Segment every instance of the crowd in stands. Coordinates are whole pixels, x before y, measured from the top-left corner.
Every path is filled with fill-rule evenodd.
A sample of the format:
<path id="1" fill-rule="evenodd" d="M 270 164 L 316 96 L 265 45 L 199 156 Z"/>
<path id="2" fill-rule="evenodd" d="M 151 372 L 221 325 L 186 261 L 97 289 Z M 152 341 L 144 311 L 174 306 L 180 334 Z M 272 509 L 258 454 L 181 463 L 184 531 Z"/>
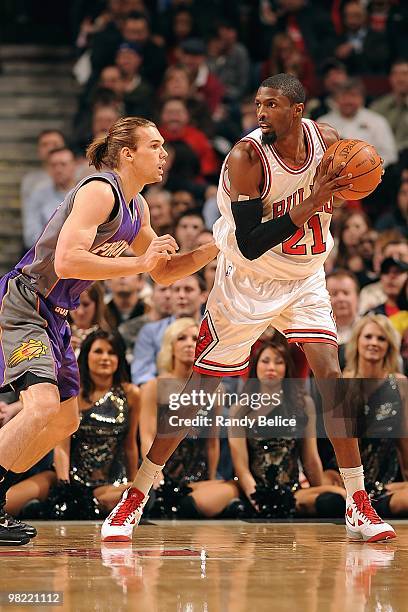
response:
<path id="1" fill-rule="evenodd" d="M 340 364 L 347 378 L 377 380 L 375 387 L 359 385 L 354 404 L 368 482 L 383 517 L 408 515 L 408 444 L 405 440 L 408 363 L 408 4 L 397 0 L 241 0 L 111 0 L 76 3 L 75 74 L 82 87 L 70 135 L 50 129 L 38 136 L 39 169 L 26 174 L 21 185 L 24 248 L 31 248 L 52 212 L 78 180 L 96 171 L 85 162 L 85 149 L 93 138 L 107 132 L 118 116 L 137 115 L 154 120 L 165 139 L 168 158 L 162 182 L 144 190 L 156 234 L 173 234 L 183 253 L 212 239 L 212 226 L 219 214 L 215 197 L 221 163 L 236 141 L 257 127 L 253 98 L 261 81 L 269 75 L 286 71 L 300 78 L 308 94 L 304 116 L 336 127 L 341 137 L 363 139 L 374 145 L 384 161 L 385 174 L 379 188 L 365 200 L 348 202 L 333 211 L 332 230 L 336 243 L 326 263 L 327 284 L 338 329 Z M 215 277 L 216 260 L 197 273 L 164 288 L 143 275 L 97 283 L 82 295 L 79 309 L 70 314 L 74 348 L 79 359 L 81 378 L 81 424 L 78 432 L 9 491 L 8 511 L 51 518 L 92 518 L 105 515 L 115 505 L 154 437 L 160 380 L 171 378 L 185 381 L 191 371 L 199 323 Z M 297 415 L 304 431 L 303 440 L 296 436 L 266 437 L 260 431 L 249 437 L 203 438 L 196 430 L 183 442 L 157 482 L 147 516 L 213 517 L 218 516 L 340 516 L 344 510 L 344 492 L 331 446 L 315 434 L 322 422 L 320 401 L 302 351 L 271 328 L 254 344 L 250 378 L 260 387 L 281 393 L 283 409 Z M 22 409 L 17 397 L 7 396 L 0 401 L 0 427 Z M 242 405 L 217 407 L 222 414 L 244 414 Z M 246 380 L 223 379 L 224 388 L 245 388 Z M 298 393 L 288 380 L 302 379 L 305 391 Z M 268 368 L 275 373 L 271 384 Z"/>

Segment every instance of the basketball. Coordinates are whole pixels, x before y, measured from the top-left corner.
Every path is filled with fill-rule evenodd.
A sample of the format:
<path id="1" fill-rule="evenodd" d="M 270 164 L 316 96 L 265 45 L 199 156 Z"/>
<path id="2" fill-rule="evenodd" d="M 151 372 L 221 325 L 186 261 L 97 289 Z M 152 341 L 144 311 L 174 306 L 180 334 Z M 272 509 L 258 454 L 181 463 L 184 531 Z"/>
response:
<path id="1" fill-rule="evenodd" d="M 346 163 L 339 176 L 344 176 L 350 173 L 353 175 L 350 181 L 352 188 L 337 192 L 336 197 L 348 200 L 358 200 L 364 198 L 374 191 L 380 182 L 383 172 L 383 168 L 382 161 L 375 148 L 366 142 L 359 140 L 345 139 L 336 142 L 327 149 L 322 160 L 326 160 L 331 155 L 335 155 L 329 166 L 329 170 L 344 162 Z"/>

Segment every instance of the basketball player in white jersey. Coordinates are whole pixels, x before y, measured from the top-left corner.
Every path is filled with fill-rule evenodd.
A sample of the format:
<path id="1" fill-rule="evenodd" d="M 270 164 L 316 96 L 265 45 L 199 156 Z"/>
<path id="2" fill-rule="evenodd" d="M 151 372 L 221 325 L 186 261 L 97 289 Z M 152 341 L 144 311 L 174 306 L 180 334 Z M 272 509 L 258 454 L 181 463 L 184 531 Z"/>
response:
<path id="1" fill-rule="evenodd" d="M 214 227 L 215 241 L 220 250 L 214 287 L 209 297 L 196 348 L 195 372 L 184 390 L 187 394 L 195 389 L 215 390 L 220 376 L 245 374 L 248 369 L 251 346 L 270 324 L 285 335 L 288 341 L 301 344 L 322 394 L 325 412 L 333 405 L 334 389 L 341 374 L 338 361 L 336 328 L 326 287 L 323 265 L 334 243 L 329 229 L 333 200 L 337 192 L 352 185 L 352 174 L 339 178 L 343 165 L 328 171 L 329 161 L 320 164 L 327 147 L 339 139 L 337 132 L 328 125 L 318 125 L 303 117 L 305 94 L 301 83 L 292 75 L 280 74 L 266 79 L 261 85 L 255 98 L 259 127 L 237 143 L 224 162 L 218 189 L 218 203 L 221 215 Z M 331 419 L 325 423 L 333 444 L 347 493 L 346 512 L 346 528 L 349 538 L 373 542 L 396 537 L 393 528 L 378 517 L 365 491 L 363 471 L 357 439 L 337 437 Z M 180 431 L 178 436 L 156 438 L 131 487 L 104 523 L 101 536 L 106 540 L 131 539 L 133 525 L 137 524 L 154 478 L 187 431 Z"/>

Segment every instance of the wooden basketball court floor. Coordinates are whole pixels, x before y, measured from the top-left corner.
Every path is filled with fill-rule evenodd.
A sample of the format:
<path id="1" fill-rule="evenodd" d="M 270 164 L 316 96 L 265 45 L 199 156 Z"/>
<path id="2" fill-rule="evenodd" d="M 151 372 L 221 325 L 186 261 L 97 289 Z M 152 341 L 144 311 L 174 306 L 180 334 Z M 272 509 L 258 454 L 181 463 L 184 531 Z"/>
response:
<path id="1" fill-rule="evenodd" d="M 0 576 L 1 610 L 20 610 L 32 608 L 43 610 L 168 612 L 261 612 L 265 611 L 340 612 L 408 612 L 408 522 L 394 521 L 399 538 L 389 543 L 368 544 L 347 542 L 343 524 L 306 522 L 180 521 L 159 521 L 142 525 L 136 530 L 132 544 L 102 544 L 99 540 L 99 524 L 90 522 L 37 522 L 38 536 L 28 545 L 21 547 L 0 547 Z M 7 604 L 9 593 L 23 593 L 22 597 L 38 602 L 30 605 Z M 58 593 L 59 606 L 40 603 L 51 592 Z M 32 595 L 37 591 L 37 601 Z"/>

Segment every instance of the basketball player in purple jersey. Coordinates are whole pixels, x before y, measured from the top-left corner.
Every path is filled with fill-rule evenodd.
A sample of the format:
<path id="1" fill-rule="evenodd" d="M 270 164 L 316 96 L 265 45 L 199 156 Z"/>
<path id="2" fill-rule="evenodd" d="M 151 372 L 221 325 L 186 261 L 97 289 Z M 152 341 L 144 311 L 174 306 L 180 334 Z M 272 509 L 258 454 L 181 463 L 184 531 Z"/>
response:
<path id="1" fill-rule="evenodd" d="M 239 141 L 227 157 L 221 171 L 217 199 L 221 215 L 213 230 L 216 243 L 220 249 L 214 286 L 209 296 L 197 343 L 194 373 L 183 392 L 190 393 L 203 388 L 212 393 L 218 386 L 217 377 L 247 373 L 251 346 L 270 324 L 286 336 L 288 341 L 301 344 L 322 394 L 327 430 L 333 444 L 347 493 L 346 528 L 349 538 L 373 542 L 396 537 L 393 528 L 377 516 L 364 489 L 363 469 L 357 440 L 346 436 L 344 414 L 332 419 L 336 398 L 342 398 L 337 408 L 342 408 L 343 399 L 339 390 L 341 374 L 338 359 L 336 328 L 326 287 L 323 265 L 334 243 L 329 229 L 334 194 L 352 185 L 352 175 L 339 177 L 343 164 L 329 171 L 330 159 L 321 163 L 325 150 L 339 139 L 337 132 L 328 125 L 317 126 L 313 121 L 303 118 L 305 93 L 300 82 L 290 74 L 280 74 L 266 79 L 261 85 L 255 98 L 259 127 Z M 133 526 L 137 524 L 156 473 L 160 470 L 185 434 L 185 429 L 172 436 L 156 437 L 130 489 L 105 521 L 102 530 L 102 540 L 131 540 Z M 192 405 L 184 409 L 191 418 L 197 409 Z"/>
<path id="2" fill-rule="evenodd" d="M 67 196 L 51 218 L 37 242 L 16 266 L 0 280 L 0 387 L 11 386 L 20 396 L 24 408 L 0 430 L 0 545 L 26 544 L 36 533 L 35 529 L 12 518 L 3 511 L 7 490 L 27 470 L 64 439 L 76 431 L 79 423 L 78 405 L 79 379 L 76 359 L 70 344 L 70 329 L 66 319 L 68 312 L 78 306 L 80 293 L 94 281 L 148 272 L 157 283 L 168 284 L 195 272 L 212 260 L 219 251 L 214 244 L 205 245 L 190 253 L 175 254 L 179 247 L 171 235 L 157 237 L 150 224 L 148 207 L 140 192 L 145 185 L 161 181 L 167 154 L 163 146 L 164 141 L 154 123 L 144 119 L 129 117 L 120 119 L 112 126 L 106 137 L 96 139 L 88 148 L 87 158 L 99 170 L 104 166 L 109 169 L 83 179 Z M 135 257 L 118 257 L 129 247 L 133 250 Z"/>

